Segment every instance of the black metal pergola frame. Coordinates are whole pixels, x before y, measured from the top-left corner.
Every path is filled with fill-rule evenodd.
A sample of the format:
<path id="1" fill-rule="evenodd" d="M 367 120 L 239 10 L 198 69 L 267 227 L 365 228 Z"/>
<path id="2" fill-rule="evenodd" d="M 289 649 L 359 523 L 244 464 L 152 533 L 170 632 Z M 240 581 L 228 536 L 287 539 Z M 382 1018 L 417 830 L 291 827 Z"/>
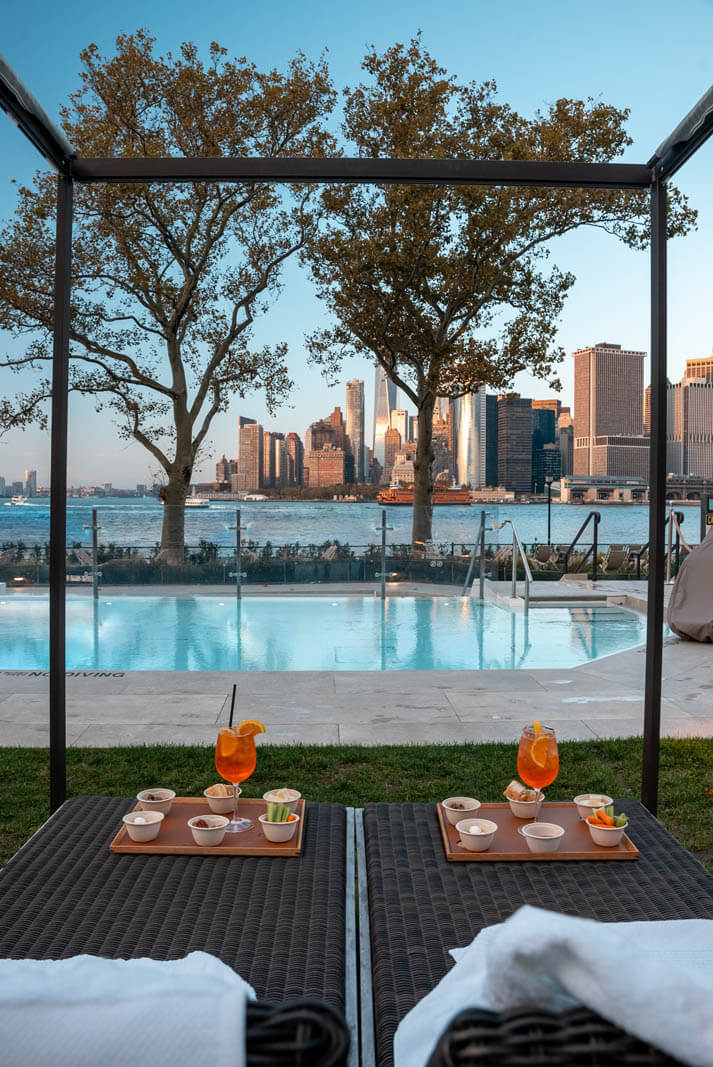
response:
<path id="1" fill-rule="evenodd" d="M 97 159 L 80 158 L 5 61 L 0 56 L 0 106 L 57 171 L 57 199 L 51 430 L 49 698 L 50 748 L 50 805 L 53 812 L 66 798 L 65 582 L 69 342 L 73 192 L 75 183 L 217 182 L 459 184 L 476 185 L 648 189 L 651 203 L 651 401 L 649 555 L 642 789 L 642 801 L 653 814 L 657 813 L 663 637 L 665 561 L 666 428 L 667 182 L 713 133 L 713 91 L 711 87 L 646 164 L 430 159 L 304 158 L 131 158 Z"/>

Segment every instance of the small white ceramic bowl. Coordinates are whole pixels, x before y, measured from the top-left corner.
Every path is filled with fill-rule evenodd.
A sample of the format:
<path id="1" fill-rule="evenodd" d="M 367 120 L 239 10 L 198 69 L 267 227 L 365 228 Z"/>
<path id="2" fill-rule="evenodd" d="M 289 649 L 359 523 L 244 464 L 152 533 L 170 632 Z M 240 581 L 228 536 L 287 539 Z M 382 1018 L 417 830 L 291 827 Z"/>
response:
<path id="1" fill-rule="evenodd" d="M 130 838 L 138 842 L 145 842 L 155 839 L 158 835 L 164 816 L 163 812 L 138 810 L 129 813 L 123 816 L 123 820 Z"/>
<path id="2" fill-rule="evenodd" d="M 598 827 L 586 822 L 593 842 L 601 846 L 608 847 L 614 847 L 619 844 L 628 826 L 628 821 L 623 827 Z"/>
<path id="3" fill-rule="evenodd" d="M 545 798 L 545 794 L 540 794 L 539 799 L 535 801 L 518 801 L 508 798 L 508 802 L 513 816 L 520 819 L 530 819 L 534 818 L 538 815 L 543 802 Z"/>
<path id="4" fill-rule="evenodd" d="M 585 793 L 575 797 L 573 802 L 576 804 L 578 813 L 580 819 L 584 820 L 596 810 L 600 808 L 605 808 L 613 803 L 613 799 L 605 794 L 595 793 Z"/>
<path id="5" fill-rule="evenodd" d="M 155 788 L 141 791 L 137 795 L 137 799 L 142 810 L 147 811 L 159 811 L 168 816 L 171 809 L 172 803 L 176 795 L 175 791 L 163 788 Z"/>
<path id="6" fill-rule="evenodd" d="M 188 820 L 187 824 L 191 831 L 195 843 L 200 846 L 215 846 L 220 845 L 224 837 L 229 820 L 226 816 L 215 814 L 197 815 Z M 196 821 L 202 821 L 208 823 L 207 827 L 195 826 Z"/>
<path id="7" fill-rule="evenodd" d="M 448 822 L 452 825 L 456 825 L 461 821 L 476 816 L 477 812 L 481 805 L 481 802 L 474 798 L 470 797 L 459 796 L 448 798 L 442 802 L 442 806 L 445 812 Z M 456 803 L 462 806 L 456 808 L 452 807 Z"/>
<path id="8" fill-rule="evenodd" d="M 232 815 L 234 803 L 232 787 L 228 787 L 230 790 L 230 796 L 217 796 L 211 795 L 210 790 L 216 787 L 212 786 L 206 789 L 203 794 L 206 798 L 211 811 L 216 814 L 228 814 Z M 237 793 L 239 798 L 242 791 L 239 787 Z"/>
<path id="9" fill-rule="evenodd" d="M 298 802 L 302 795 L 299 791 L 292 789 L 274 789 L 263 794 L 263 800 L 267 803 L 282 803 L 289 807 L 292 813 L 296 812 Z M 285 800 L 274 794 L 289 794 L 289 799 Z"/>
<path id="10" fill-rule="evenodd" d="M 529 849 L 534 853 L 550 853 L 559 850 L 564 832 L 564 828 L 556 824 L 544 822 L 536 822 L 522 827 L 520 831 L 525 838 Z"/>
<path id="11" fill-rule="evenodd" d="M 487 850 L 490 846 L 498 829 L 497 824 L 490 820 L 477 818 L 467 818 L 456 823 L 456 829 L 460 836 L 461 845 L 468 850 L 477 852 Z"/>
<path id="12" fill-rule="evenodd" d="M 299 816 L 295 816 L 291 821 L 285 822 L 268 822 L 265 814 L 259 815 L 259 821 L 266 839 L 275 843 L 280 843 L 288 841 L 294 836 L 299 822 Z"/>

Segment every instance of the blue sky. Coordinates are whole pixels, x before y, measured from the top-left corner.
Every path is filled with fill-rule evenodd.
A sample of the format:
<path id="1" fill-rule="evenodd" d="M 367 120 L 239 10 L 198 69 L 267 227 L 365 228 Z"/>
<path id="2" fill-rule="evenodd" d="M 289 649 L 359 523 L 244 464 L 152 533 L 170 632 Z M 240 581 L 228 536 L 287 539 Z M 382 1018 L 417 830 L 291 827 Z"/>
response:
<path id="1" fill-rule="evenodd" d="M 527 116 L 560 97 L 597 97 L 631 111 L 628 129 L 635 142 L 623 159 L 643 163 L 713 82 L 713 0 L 682 0 L 675 6 L 663 0 L 603 0 L 595 6 L 544 0 L 537 4 L 515 0 L 439 0 L 438 4 L 416 0 L 365 0 L 349 5 L 326 0 L 264 0 L 260 3 L 172 0 L 124 0 L 120 6 L 76 0 L 71 6 L 46 2 L 11 5 L 4 15 L 1 51 L 53 119 L 78 82 L 80 49 L 95 41 L 104 54 L 112 51 L 116 34 L 146 27 L 157 37 L 160 51 L 176 50 L 182 40 L 193 40 L 205 54 L 212 39 L 263 67 L 284 67 L 298 49 L 315 58 L 326 48 L 333 80 L 339 89 L 360 79 L 360 62 L 369 44 L 382 50 L 422 29 L 424 43 L 441 64 L 464 80 L 496 79 L 500 98 Z M 581 231 L 552 247 L 552 260 L 578 277 L 561 319 L 559 343 L 566 351 L 604 340 L 649 350 L 648 258 L 595 231 Z M 289 267 L 280 303 L 255 332 L 255 343 L 284 339 L 290 344 L 290 366 L 296 386 L 291 405 L 270 417 L 259 394 L 214 423 L 210 455 L 195 477 L 213 477 L 214 461 L 222 453 L 235 456 L 237 413 L 255 416 L 269 428 L 303 432 L 309 423 L 344 402 L 344 387 L 328 389 L 315 369 L 305 365 L 303 337 L 323 315 L 297 267 Z M 713 163 L 712 141 L 682 170 L 677 183 L 700 213 L 697 233 L 669 245 L 669 377 L 680 377 L 686 357 L 711 354 L 713 347 L 713 214 L 707 170 Z M 120 486 L 151 480 L 152 463 L 138 445 L 119 444 L 106 419 L 94 414 L 89 403 L 73 400 L 70 411 L 69 478 L 75 485 L 111 481 Z M 38 156 L 9 122 L 0 114 L 0 218 L 9 218 L 15 202 L 11 179 L 28 182 L 38 165 Z M 33 430 L 0 439 L 0 475 L 16 480 L 27 467 L 38 469 L 40 483 L 48 481 L 49 436 Z M 373 371 L 363 361 L 345 365 L 344 379 L 364 377 L 370 399 Z M 547 396 L 545 385 L 522 376 L 514 383 L 524 395 Z M 572 399 L 572 360 L 561 367 L 564 403 Z M 13 390 L 15 378 L 0 377 L 0 389 Z"/>

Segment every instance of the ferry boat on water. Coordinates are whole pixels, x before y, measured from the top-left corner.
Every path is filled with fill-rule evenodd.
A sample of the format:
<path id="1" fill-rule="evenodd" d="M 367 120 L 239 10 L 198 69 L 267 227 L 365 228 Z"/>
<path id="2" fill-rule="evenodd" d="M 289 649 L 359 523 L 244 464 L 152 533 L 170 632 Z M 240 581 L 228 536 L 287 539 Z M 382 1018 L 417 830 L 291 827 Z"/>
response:
<path id="1" fill-rule="evenodd" d="M 197 508 L 206 509 L 210 507 L 209 501 L 193 493 L 193 494 L 185 499 L 185 508 Z"/>
<path id="2" fill-rule="evenodd" d="M 28 497 L 19 495 L 21 496 L 13 496 L 9 502 L 9 506 L 21 506 L 28 505 Z"/>
<path id="3" fill-rule="evenodd" d="M 443 487 L 438 485 L 434 487 L 432 502 L 434 506 L 447 505 L 472 505 L 472 495 L 470 489 L 463 489 L 455 486 Z M 380 491 L 377 495 L 377 502 L 384 505 L 405 506 L 413 504 L 414 494 L 413 486 L 390 485 L 389 489 Z"/>

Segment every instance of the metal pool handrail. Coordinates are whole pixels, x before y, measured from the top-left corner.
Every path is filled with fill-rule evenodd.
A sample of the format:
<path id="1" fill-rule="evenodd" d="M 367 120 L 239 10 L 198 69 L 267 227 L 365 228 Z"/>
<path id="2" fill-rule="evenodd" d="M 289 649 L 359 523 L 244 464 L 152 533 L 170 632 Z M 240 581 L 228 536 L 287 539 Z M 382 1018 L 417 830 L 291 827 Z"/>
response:
<path id="1" fill-rule="evenodd" d="M 499 527 L 494 521 L 495 528 L 501 528 L 508 523 L 511 526 L 513 535 L 512 552 L 512 580 L 511 595 L 514 600 L 517 596 L 517 573 L 516 550 L 519 555 L 523 564 L 525 575 L 524 611 L 529 612 L 530 585 L 533 580 L 527 556 L 514 521 L 510 519 L 506 519 Z"/>
<path id="2" fill-rule="evenodd" d="M 591 554 L 593 558 L 592 581 L 596 582 L 597 578 L 598 546 L 598 527 L 601 520 L 601 514 L 594 510 L 590 512 L 564 554 L 564 573 L 568 574 L 570 556 L 587 526 L 592 522 L 593 526 L 593 540 L 590 549 L 584 554 L 577 567 L 575 573 L 579 571 Z"/>
<path id="3" fill-rule="evenodd" d="M 479 599 L 484 600 L 484 581 L 485 575 L 484 570 L 485 548 L 485 527 L 487 513 L 481 510 L 481 514 L 477 533 L 471 551 L 469 565 L 463 589 L 462 596 L 465 597 L 469 595 L 469 590 L 475 561 L 476 551 L 479 547 L 479 557 L 480 561 L 479 576 Z"/>
<path id="4" fill-rule="evenodd" d="M 525 587 L 524 606 L 525 612 L 529 612 L 530 585 L 533 579 L 526 553 L 515 524 L 512 519 L 505 519 L 499 525 L 491 514 L 492 524 L 492 529 L 497 530 L 503 529 L 505 525 L 510 525 L 513 533 L 512 548 L 512 599 L 517 597 L 517 565 L 516 554 L 521 557 L 525 573 Z M 467 597 L 475 560 L 476 550 L 479 546 L 480 569 L 479 582 L 479 599 L 484 600 L 484 584 L 485 534 L 487 513 L 482 511 L 478 530 L 471 554 L 471 558 L 464 586 L 462 595 Z"/>

